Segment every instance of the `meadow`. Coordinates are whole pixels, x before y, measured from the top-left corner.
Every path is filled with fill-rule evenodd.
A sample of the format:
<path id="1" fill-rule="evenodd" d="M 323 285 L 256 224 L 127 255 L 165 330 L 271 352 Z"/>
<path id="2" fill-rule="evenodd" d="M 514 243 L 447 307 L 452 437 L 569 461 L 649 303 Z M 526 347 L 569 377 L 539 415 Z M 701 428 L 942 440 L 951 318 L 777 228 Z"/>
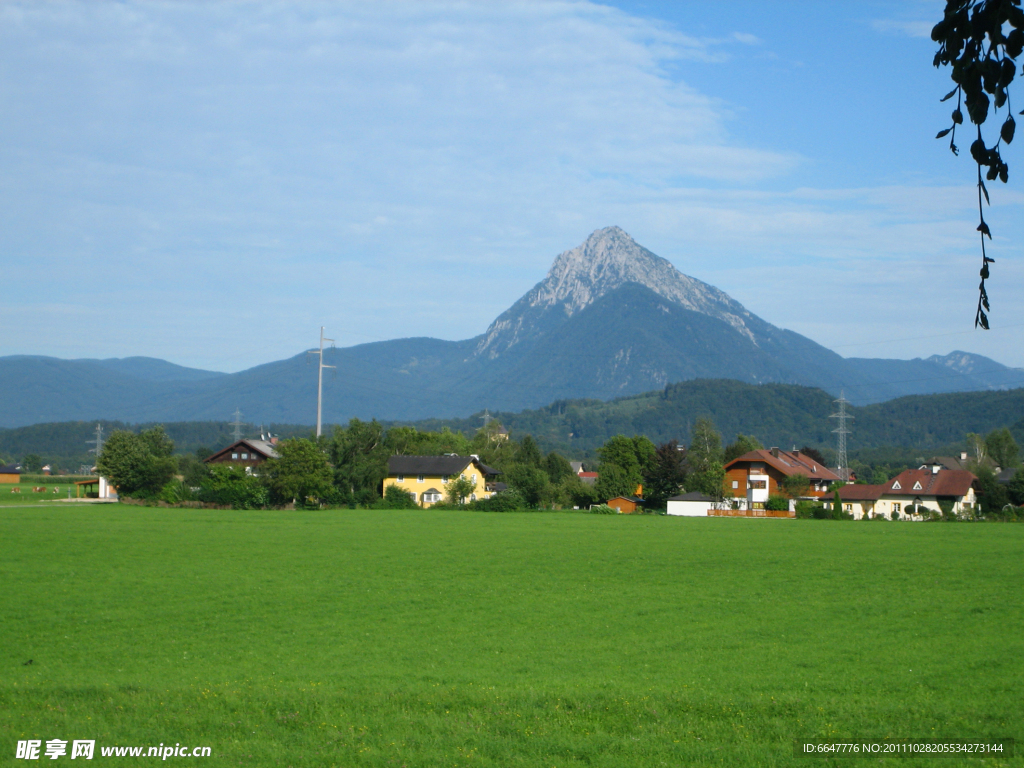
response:
<path id="1" fill-rule="evenodd" d="M 0 507 L 0 748 L 13 759 L 18 739 L 93 739 L 100 745 L 209 745 L 209 759 L 168 758 L 169 764 L 224 766 L 758 766 L 860 764 L 858 759 L 794 757 L 793 739 L 905 738 L 938 739 L 1022 738 L 1024 525 L 936 524 L 604 516 L 564 513 L 487 513 L 456 511 L 213 511 L 68 504 Z M 1024 765 L 1020 756 L 984 760 L 871 759 L 880 765 Z"/>

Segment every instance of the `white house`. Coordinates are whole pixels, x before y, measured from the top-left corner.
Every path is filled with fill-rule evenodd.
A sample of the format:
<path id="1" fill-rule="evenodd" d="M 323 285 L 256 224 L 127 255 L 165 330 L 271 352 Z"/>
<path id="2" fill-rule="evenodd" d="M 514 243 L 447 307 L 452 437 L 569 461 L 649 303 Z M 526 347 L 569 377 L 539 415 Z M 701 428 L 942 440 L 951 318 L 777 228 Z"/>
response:
<path id="1" fill-rule="evenodd" d="M 714 499 L 697 491 L 671 497 L 667 503 L 667 514 L 677 516 L 706 516 L 715 503 Z"/>

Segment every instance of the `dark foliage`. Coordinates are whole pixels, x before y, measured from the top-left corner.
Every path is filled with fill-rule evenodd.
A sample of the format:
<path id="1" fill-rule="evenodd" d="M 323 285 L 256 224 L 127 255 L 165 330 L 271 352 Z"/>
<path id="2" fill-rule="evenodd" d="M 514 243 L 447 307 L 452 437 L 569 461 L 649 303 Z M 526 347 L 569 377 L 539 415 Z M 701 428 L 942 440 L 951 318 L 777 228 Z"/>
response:
<path id="1" fill-rule="evenodd" d="M 1016 60 L 1024 48 L 1024 12 L 1020 7 L 1020 0 L 947 0 L 943 19 L 933 28 L 931 38 L 940 45 L 933 62 L 936 67 L 951 66 L 951 78 L 957 86 L 944 97 L 943 102 L 957 96 L 957 105 L 951 116 L 952 126 L 939 132 L 937 139 L 950 134 L 950 150 L 958 155 L 955 139 L 957 126 L 963 123 L 962 106 L 966 106 L 970 121 L 976 125 L 976 137 L 969 150 L 977 166 L 979 226 L 982 256 L 981 280 L 975 322 L 976 327 L 989 328 L 987 313 L 990 309 L 986 287 L 990 263 L 995 261 L 986 254 L 985 237 L 991 238 L 991 231 L 984 217 L 983 201 L 989 203 L 989 196 L 981 170 L 986 167 L 985 180 L 1007 182 L 1009 169 L 1002 157 L 1001 143 L 1010 144 L 1014 138 L 1015 124 L 1010 103 L 1009 87 L 1016 75 Z M 1008 110 L 997 139 L 990 147 L 983 137 L 982 128 L 991 111 L 994 116 L 1005 105 Z"/>

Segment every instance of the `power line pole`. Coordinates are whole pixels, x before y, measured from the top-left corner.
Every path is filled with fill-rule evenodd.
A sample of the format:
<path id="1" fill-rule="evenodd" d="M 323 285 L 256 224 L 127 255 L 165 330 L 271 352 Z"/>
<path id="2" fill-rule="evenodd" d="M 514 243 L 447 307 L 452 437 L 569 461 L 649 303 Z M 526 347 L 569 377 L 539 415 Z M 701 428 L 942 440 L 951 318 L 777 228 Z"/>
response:
<path id="1" fill-rule="evenodd" d="M 490 422 L 494 417 L 489 414 L 489 409 L 485 409 L 484 414 L 480 418 L 484 421 L 482 422 L 485 429 Z"/>
<path id="2" fill-rule="evenodd" d="M 846 428 L 846 421 L 855 418 L 846 412 L 846 406 L 850 403 L 845 398 L 843 390 L 839 399 L 834 401 L 839 407 L 838 413 L 834 413 L 829 417 L 838 419 L 838 429 L 832 430 L 837 436 L 837 460 L 838 464 L 837 473 L 844 482 L 849 482 L 849 472 L 847 455 L 846 436 L 851 431 Z"/>
<path id="3" fill-rule="evenodd" d="M 241 429 L 244 425 L 241 419 L 242 414 L 237 407 L 233 415 L 236 420 L 229 424 L 234 427 L 233 434 L 234 441 L 237 442 L 241 439 Z"/>
<path id="4" fill-rule="evenodd" d="M 85 444 L 92 444 L 96 447 L 89 449 L 88 453 L 95 453 L 98 457 L 102 451 L 103 443 L 103 429 L 101 424 L 97 423 L 95 431 L 95 438 L 92 440 L 87 440 Z"/>
<path id="5" fill-rule="evenodd" d="M 318 350 L 311 350 L 307 352 L 307 356 L 311 354 L 317 354 L 319 358 L 318 373 L 317 410 L 316 437 L 320 438 L 322 430 L 321 428 L 322 414 L 322 376 L 324 368 L 337 368 L 332 365 L 327 365 L 323 362 L 324 346 L 325 341 L 331 342 L 332 348 L 335 340 L 324 337 L 324 327 L 320 327 L 320 344 Z"/>

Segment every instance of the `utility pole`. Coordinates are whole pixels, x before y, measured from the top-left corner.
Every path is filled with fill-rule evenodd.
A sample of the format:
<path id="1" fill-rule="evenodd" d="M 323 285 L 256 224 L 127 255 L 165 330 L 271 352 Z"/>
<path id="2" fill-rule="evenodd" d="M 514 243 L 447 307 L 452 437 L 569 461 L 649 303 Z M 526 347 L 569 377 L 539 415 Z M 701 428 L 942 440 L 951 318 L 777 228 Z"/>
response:
<path id="1" fill-rule="evenodd" d="M 331 342 L 332 348 L 335 340 L 324 337 L 324 327 L 320 327 L 320 344 L 318 350 L 311 350 L 307 352 L 307 356 L 311 354 L 318 354 L 318 370 L 317 411 L 316 433 L 316 437 L 320 438 L 322 430 L 321 428 L 322 416 L 322 376 L 324 368 L 337 368 L 332 365 L 326 365 L 323 361 L 324 345 L 324 341 Z"/>
<path id="2" fill-rule="evenodd" d="M 490 421 L 495 418 L 489 414 L 489 409 L 485 409 L 484 414 L 480 417 L 483 421 L 484 428 L 486 428 Z"/>
<path id="3" fill-rule="evenodd" d="M 88 453 L 95 453 L 98 458 L 103 448 L 103 429 L 101 424 L 97 423 L 95 431 L 95 439 L 84 441 L 88 444 L 92 444 L 96 447 L 89 449 Z"/>
<path id="4" fill-rule="evenodd" d="M 229 424 L 234 427 L 233 436 L 234 441 L 237 442 L 241 439 L 241 429 L 244 425 L 241 419 L 242 414 L 237 407 L 233 415 L 235 420 Z"/>
<path id="5" fill-rule="evenodd" d="M 846 437 L 851 432 L 846 427 L 846 421 L 855 418 L 846 412 L 846 407 L 849 403 L 845 398 L 843 390 L 839 399 L 834 401 L 839 407 L 838 413 L 834 413 L 829 417 L 838 419 L 838 429 L 832 430 L 837 436 L 837 473 L 845 482 L 849 482 L 849 472 L 847 456 Z"/>

